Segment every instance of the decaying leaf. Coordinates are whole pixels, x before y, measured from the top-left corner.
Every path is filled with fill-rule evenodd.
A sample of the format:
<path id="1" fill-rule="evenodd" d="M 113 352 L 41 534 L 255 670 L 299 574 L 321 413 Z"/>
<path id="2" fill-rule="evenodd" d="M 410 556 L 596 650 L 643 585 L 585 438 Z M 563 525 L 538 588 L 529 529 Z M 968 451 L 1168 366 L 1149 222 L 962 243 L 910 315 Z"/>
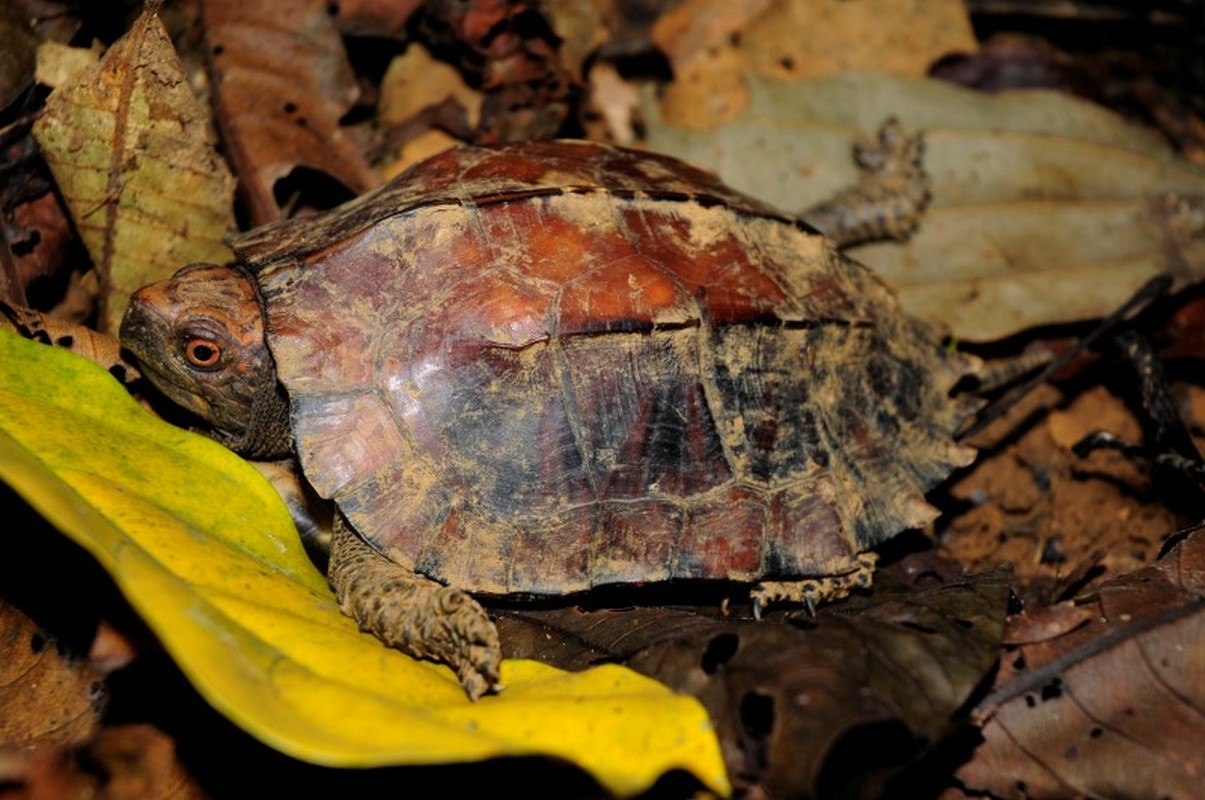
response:
<path id="1" fill-rule="evenodd" d="M 339 610 L 325 579 L 306 558 L 281 500 L 253 469 L 219 445 L 161 422 L 142 411 L 103 371 L 72 355 L 0 332 L 0 476 L 41 513 L 98 559 L 204 697 L 252 735 L 292 756 L 328 765 L 363 766 L 470 761 L 505 755 L 549 755 L 578 764 L 616 795 L 643 792 L 667 769 L 685 768 L 715 792 L 728 788 L 715 734 L 700 704 L 628 669 L 611 665 L 571 674 L 529 660 L 503 663 L 504 692 L 471 704 L 448 667 L 412 660 L 362 633 Z"/>
<path id="2" fill-rule="evenodd" d="M 461 132 L 465 139 L 480 122 L 481 92 L 466 85 L 461 74 L 448 64 L 437 60 L 420 44 L 414 43 L 404 53 L 392 59 L 381 82 L 377 118 L 379 126 L 393 133 L 388 147 L 391 160 L 382 171 L 384 177 L 391 178 L 415 163 L 455 144 L 457 140 L 445 131 Z"/>
<path id="3" fill-rule="evenodd" d="M 327 208 L 375 186 L 380 181 L 341 120 L 359 98 L 358 86 L 330 11 L 334 5 L 323 0 L 291 0 L 270 4 L 230 0 L 208 0 L 201 6 L 213 77 L 215 113 L 232 162 L 238 173 L 254 225 L 270 222 L 299 207 Z M 326 182 L 308 186 L 305 169 L 326 176 Z"/>
<path id="4" fill-rule="evenodd" d="M 550 26 L 561 41 L 558 47 L 559 61 L 567 73 L 581 77 L 584 73 L 584 65 L 596 50 L 610 39 L 612 30 L 616 25 L 621 13 L 615 0 L 593 0 L 587 3 L 576 0 L 543 0 L 541 7 L 548 18 Z"/>
<path id="5" fill-rule="evenodd" d="M 94 731 L 105 702 L 105 693 L 101 673 L 79 654 L 73 655 L 58 641 L 15 607 L 0 599 L 0 651 L 5 655 L 0 661 L 0 748 L 17 748 L 29 750 L 76 743 L 85 739 Z"/>
<path id="6" fill-rule="evenodd" d="M 24 302 L 31 294 L 38 294 L 38 281 L 51 285 L 68 269 L 74 236 L 64 208 L 58 196 L 47 187 L 46 191 L 11 208 L 4 223 L 3 237 L 10 253 L 13 270 L 12 282 L 6 287 L 4 277 L 0 277 L 0 297 L 19 303 Z"/>
<path id="7" fill-rule="evenodd" d="M 571 32 L 568 41 L 549 26 L 558 18 L 573 17 L 554 2 L 551 16 L 543 6 L 547 4 L 517 0 L 510 2 L 480 2 L 458 3 L 426 3 L 426 21 L 433 45 L 462 54 L 457 65 L 484 93 L 480 126 L 473 138 L 477 143 L 493 143 L 553 137 L 569 115 L 571 91 L 581 80 L 579 66 L 571 61 L 581 55 L 580 48 L 588 45 Z M 601 8 L 607 4 L 593 3 Z"/>
<path id="8" fill-rule="evenodd" d="M 660 100 L 660 114 L 668 123 L 702 131 L 733 120 L 745 111 L 751 100 L 748 78 L 757 76 L 783 80 L 800 80 L 848 70 L 880 71 L 921 77 L 935 60 L 952 52 L 973 50 L 976 45 L 965 6 L 956 0 L 933 2 L 886 0 L 685 0 L 661 17 L 653 27 L 653 39 L 674 65 L 675 80 L 664 88 Z"/>
<path id="9" fill-rule="evenodd" d="M 1164 144 L 1100 107 L 1049 91 L 1022 91 L 986 96 L 939 82 L 878 75 L 851 74 L 793 84 L 751 79 L 752 103 L 740 119 L 705 135 L 660 123 L 655 102 L 646 96 L 650 146 L 712 168 L 727 182 L 787 210 L 801 212 L 858 180 L 851 143 L 874 132 L 887 117 L 896 116 L 907 130 L 925 132 L 925 167 L 931 176 L 932 201 L 915 236 L 907 244 L 881 243 L 851 249 L 854 256 L 875 268 L 900 288 L 900 300 L 911 314 L 946 326 L 957 338 L 974 341 L 993 340 L 1032 326 L 1100 317 L 1117 307 L 1154 273 L 1171 272 L 1184 284 L 1205 274 L 1205 171 L 1175 156 Z"/>
<path id="10" fill-rule="evenodd" d="M 34 126 L 34 135 L 69 206 L 76 226 L 101 277 L 100 329 L 115 333 L 130 292 L 193 261 L 226 262 L 231 256 L 222 238 L 234 228 L 232 204 L 233 180 L 214 149 L 205 112 L 192 93 L 170 41 L 155 15 L 143 15 L 98 64 L 86 69 L 48 98 L 45 112 Z"/>
<path id="11" fill-rule="evenodd" d="M 151 726 L 134 724 L 102 728 L 95 738 L 74 747 L 45 751 L 21 758 L 20 767 L 11 774 L 0 774 L 0 781 L 22 793 L 15 796 L 34 798 L 69 798 L 102 797 L 106 800 L 202 800 L 208 796 L 186 771 L 176 756 L 173 740 Z"/>
<path id="12" fill-rule="evenodd" d="M 726 620 L 673 609 L 647 608 L 623 612 L 511 611 L 498 622 L 504 643 L 514 653 L 577 668 L 600 659 L 617 660 L 703 700 L 717 726 L 730 774 L 744 790 L 759 784 L 773 797 L 828 796 L 855 785 L 864 793 L 930 747 L 950 730 L 953 716 L 996 661 L 1008 590 L 1007 571 L 952 580 L 936 589 L 882 592 L 862 609 L 846 613 L 822 611 L 814 621 L 763 622 Z"/>
<path id="13" fill-rule="evenodd" d="M 957 775 L 969 789 L 1004 796 L 1059 798 L 1071 796 L 1126 797 L 1199 797 L 1205 768 L 1205 751 L 1199 746 L 1205 734 L 1205 647 L 1205 539 L 1199 532 L 1189 535 L 1153 565 L 1108 582 L 1090 596 L 1011 619 L 1004 638 L 1009 647 L 994 691 L 981 703 L 984 741 Z"/>

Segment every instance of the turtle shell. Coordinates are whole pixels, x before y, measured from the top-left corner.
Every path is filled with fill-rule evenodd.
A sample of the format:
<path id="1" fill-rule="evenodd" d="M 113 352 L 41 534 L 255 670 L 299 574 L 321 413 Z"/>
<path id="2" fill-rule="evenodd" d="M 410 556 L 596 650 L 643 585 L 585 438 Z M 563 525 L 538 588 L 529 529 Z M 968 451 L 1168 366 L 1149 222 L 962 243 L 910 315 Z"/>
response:
<path id="1" fill-rule="evenodd" d="M 325 214 L 263 228 L 236 241 L 236 251 L 260 289 L 270 349 L 290 400 L 296 448 L 307 480 L 376 548 L 407 568 L 478 593 L 564 594 L 604 584 L 686 579 L 778 580 L 834 574 L 857 553 L 935 516 L 923 493 L 973 456 L 951 436 L 969 409 L 949 394 L 969 362 L 940 347 L 936 334 L 901 312 L 891 291 L 873 272 L 841 255 L 814 230 L 674 159 L 590 143 L 549 142 L 451 150 L 418 165 L 383 188 Z"/>

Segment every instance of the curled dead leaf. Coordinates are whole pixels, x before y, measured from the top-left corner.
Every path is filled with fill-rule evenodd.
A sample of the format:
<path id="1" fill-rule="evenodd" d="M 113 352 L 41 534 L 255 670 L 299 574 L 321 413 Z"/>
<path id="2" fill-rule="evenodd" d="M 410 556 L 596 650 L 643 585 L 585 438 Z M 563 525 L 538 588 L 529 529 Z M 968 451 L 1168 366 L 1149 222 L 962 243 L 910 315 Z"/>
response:
<path id="1" fill-rule="evenodd" d="M 1205 752 L 1198 746 L 1205 733 L 1200 709 L 1205 705 L 1205 652 L 1199 644 L 1205 637 L 1205 539 L 1199 532 L 1189 534 L 1155 564 L 1108 582 L 1091 595 L 1052 608 L 1010 619 L 1005 636 L 1009 642 L 994 691 L 979 705 L 984 741 L 957 776 L 971 790 L 1039 798 L 1060 798 L 1069 796 L 1196 797 L 1205 771 Z"/>
<path id="2" fill-rule="evenodd" d="M 921 77 L 933 62 L 950 52 L 974 50 L 976 44 L 965 6 L 956 0 L 929 1 L 863 0 L 854 4 L 840 0 L 685 0 L 661 16 L 653 27 L 652 38 L 672 63 L 676 79 L 665 87 L 660 97 L 660 114 L 666 122 L 695 130 L 708 130 L 740 118 L 753 103 L 750 81 L 758 77 L 779 80 L 800 80 L 850 70 L 876 71 Z"/>

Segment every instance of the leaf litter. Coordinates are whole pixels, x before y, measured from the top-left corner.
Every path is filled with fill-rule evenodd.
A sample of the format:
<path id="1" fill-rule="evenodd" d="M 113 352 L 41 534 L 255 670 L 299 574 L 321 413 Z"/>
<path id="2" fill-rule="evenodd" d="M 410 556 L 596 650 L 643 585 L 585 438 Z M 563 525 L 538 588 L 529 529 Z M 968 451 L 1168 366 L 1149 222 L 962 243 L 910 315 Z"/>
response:
<path id="1" fill-rule="evenodd" d="M 877 127 L 890 112 L 931 133 L 930 162 L 939 180 L 934 212 L 911 247 L 928 246 L 902 257 L 895 245 L 875 245 L 857 254 L 864 259 L 882 258 L 883 269 L 911 269 L 936 263 L 943 268 L 921 278 L 942 288 L 968 279 L 985 288 L 978 305 L 965 302 L 965 295 L 935 293 L 928 302 L 934 313 L 966 312 L 945 321 L 964 338 L 988 340 L 1038 324 L 1089 318 L 1117 304 L 1128 283 L 1169 265 L 1190 281 L 1200 266 L 1199 173 L 1142 132 L 1093 107 L 1077 105 L 1071 115 L 1066 96 L 1038 92 L 990 101 L 909 78 L 916 91 L 889 78 L 848 75 L 803 82 L 826 86 L 819 91 L 795 89 L 795 80 L 808 68 L 799 60 L 787 66 L 773 47 L 759 54 L 733 26 L 754 61 L 762 57 L 762 71 L 738 68 L 750 106 L 696 149 L 687 149 L 684 135 L 670 132 L 646 102 L 643 124 L 655 146 L 709 164 L 709 154 L 769 169 L 749 179 L 758 192 L 801 189 L 822 196 L 851 175 L 850 142 Z M 1018 426 L 998 443 L 988 435 L 981 463 L 946 490 L 950 513 L 933 534 L 941 550 L 981 577 L 961 578 L 937 569 L 952 595 L 974 590 L 978 580 L 1001 581 L 991 569 L 1002 561 L 1012 561 L 1022 612 L 1010 618 L 994 694 L 999 708 L 979 707 L 985 738 L 983 762 L 971 761 L 959 776 L 965 786 L 1005 795 L 1093 791 L 1106 795 L 1122 786 L 1141 787 L 1148 771 L 1136 768 L 1129 784 L 1085 784 L 1082 772 L 1120 752 L 1101 749 L 1115 730 L 1128 733 L 1126 725 L 1157 725 L 1154 709 L 1137 722 L 1111 722 L 1100 735 L 1077 721 L 1022 750 L 1054 754 L 1056 744 L 1075 746 L 1073 759 L 1063 750 L 1052 784 L 1027 774 L 1037 763 L 1030 757 L 995 749 L 1005 722 L 1012 742 L 1049 727 L 1051 703 L 1118 681 L 1098 665 L 1109 664 L 1146 693 L 1177 675 L 1144 676 L 1142 664 L 1111 660 L 1111 651 L 1153 646 L 1123 625 L 1100 635 L 1115 644 L 1108 647 L 1067 637 L 1092 628 L 1105 609 L 1093 605 L 1092 594 L 1148 564 L 1185 509 L 1169 507 L 1157 475 L 1116 453 L 1096 452 L 1083 462 L 1070 455 L 1070 446 L 1086 428 L 1099 425 L 1136 441 L 1144 426 L 1112 393 L 1073 382 L 1043 393 L 1009 423 Z M 957 697 L 965 697 L 975 677 L 990 671 L 991 625 L 972 625 L 979 638 L 955 659 L 964 669 L 926 716 L 924 712 L 860 716 L 856 689 L 869 686 L 891 698 L 893 683 L 932 679 L 945 663 L 939 649 L 959 640 L 948 633 L 928 633 L 966 620 L 965 611 L 916 611 L 924 596 L 923 582 L 910 588 L 919 598 L 902 600 L 886 591 L 890 567 L 869 602 L 821 612 L 817 619 L 780 619 L 772 626 L 750 627 L 739 620 L 667 615 L 647 624 L 645 649 L 632 649 L 639 613 L 617 624 L 630 647 L 584 648 L 567 624 L 541 651 L 558 664 L 557 650 L 576 650 L 580 666 L 602 660 L 625 660 L 670 684 L 697 692 L 713 715 L 732 777 L 750 791 L 786 789 L 799 794 L 831 789 L 840 770 L 826 764 L 838 734 L 858 729 L 863 720 L 893 720 L 907 732 L 897 753 L 904 760 L 921 757 L 958 725 Z M 426 18 L 449 26 L 441 45 L 465 46 L 475 54 L 458 61 L 443 48 L 441 57 L 462 67 L 482 57 L 496 70 L 484 85 L 491 98 L 474 138 L 537 128 L 563 116 L 561 89 L 540 93 L 521 86 L 560 58 L 543 50 L 551 40 L 541 30 L 517 30 L 493 46 L 485 33 L 501 20 L 520 18 L 531 9 L 522 3 L 505 12 L 482 2 Z M 280 137 L 280 153 L 270 144 L 249 148 L 256 154 L 238 173 L 270 205 L 289 200 L 274 183 L 291 170 L 326 157 L 315 169 L 333 174 L 346 185 L 377 180 L 354 164 L 365 147 L 363 133 L 339 122 L 358 101 L 348 84 L 328 81 L 340 72 L 338 48 L 327 47 L 322 77 L 310 85 L 308 73 L 288 74 L 293 86 L 315 85 L 316 102 L 329 104 L 320 141 L 345 143 L 308 161 L 296 130 Z M 790 664 L 849 664 L 850 653 L 864 653 L 851 643 L 823 647 L 834 629 L 874 628 L 894 602 L 914 607 L 913 611 L 889 619 L 897 638 L 871 636 L 870 666 L 887 659 L 873 680 L 858 672 L 834 667 L 827 673 L 768 669 L 781 657 Z M 583 52 L 618 27 L 604 14 L 589 19 L 557 10 L 548 15 L 549 26 L 581 25 L 567 37 L 575 43 L 556 69 L 580 70 Z M 1000 700 L 1016 684 L 1017 655 L 1025 648 L 1023 663 L 1031 674 L 1040 665 L 1075 689 L 1028 707 L 1025 692 Z M 1174 604 L 1140 633 L 1172 648 L 1196 613 L 1176 611 Z M 342 21 L 356 13 L 361 27 L 371 16 L 371 3 L 311 4 L 301 22 L 325 29 L 321 14 Z M 260 109 L 297 127 L 296 111 L 248 101 L 258 95 L 245 88 L 218 118 L 224 124 Z M 811 720 L 789 706 L 802 696 L 831 701 L 833 726 L 819 734 L 803 730 Z M 783 21 L 792 17 L 787 3 L 751 3 L 745 13 Z M 863 793 L 890 786 L 901 765 L 895 762 L 861 783 Z M 1043 260 L 1039 267 L 1063 268 L 1062 284 L 1056 272 L 1008 273 L 999 267 Z M 414 8 L 389 9 L 389 36 L 403 36 L 403 19 Z M 926 641 L 938 643 L 919 659 L 896 662 L 901 653 Z M 1052 148 L 1049 125 L 1071 118 L 1082 120 L 1076 131 L 1060 129 Z M 698 84 L 704 96 L 725 97 L 714 77 Z M 792 43 L 789 24 L 768 27 L 777 41 Z M 411 132 L 442 125 L 441 117 L 430 115 L 411 126 Z M 1149 738 L 1146 745 L 1155 752 L 1176 753 L 1175 745 Z M 789 208 L 803 208 L 811 202 L 762 194 Z M 897 566 L 933 576 L 909 556 Z M 1196 668 L 1174 658 L 1169 669 L 1182 675 Z M 1171 781 L 1191 758 L 1168 765 L 1166 778 Z M 998 622 L 1001 614 L 999 597 L 985 606 Z M 787 157 L 805 143 L 816 156 Z M 239 8 L 222 11 L 237 29 Z M 1025 774 L 1023 788 L 1000 777 Z M 1190 714 L 1173 730 L 1194 730 Z M 989 118 L 1004 132 L 979 130 Z M 841 37 L 830 35 L 835 55 L 841 54 Z M 945 253 L 965 260 L 945 268 Z M 1158 604 L 1149 596 L 1138 604 L 1146 611 Z M 1035 298 L 1057 300 L 1048 307 L 1031 303 Z M 902 728 L 872 726 L 880 735 Z M 163 266 L 170 271 L 183 262 L 168 259 Z M 1050 228 L 1063 232 L 1060 240 L 1048 238 Z M 721 52 L 733 44 L 719 35 Z M 451 92 L 470 95 L 453 81 Z M 805 753 L 797 762 L 782 754 Z M 812 686 L 833 690 L 831 699 Z M 308 66 L 309 58 L 284 63 Z M 878 44 L 884 52 L 902 45 Z M 1098 169 L 1104 160 L 1118 169 Z M 955 101 L 938 101 L 944 91 Z M 947 116 L 961 107 L 964 117 Z"/>

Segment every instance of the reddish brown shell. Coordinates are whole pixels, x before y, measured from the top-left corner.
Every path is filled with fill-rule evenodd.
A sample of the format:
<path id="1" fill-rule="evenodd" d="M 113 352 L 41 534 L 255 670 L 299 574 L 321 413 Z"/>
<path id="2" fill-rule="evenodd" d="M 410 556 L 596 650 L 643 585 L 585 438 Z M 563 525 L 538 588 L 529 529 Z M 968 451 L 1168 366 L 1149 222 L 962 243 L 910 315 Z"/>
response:
<path id="1" fill-rule="evenodd" d="M 968 364 L 941 348 L 930 331 L 900 313 L 892 293 L 869 270 L 839 255 L 822 236 L 676 160 L 594 144 L 560 142 L 454 150 L 418 165 L 384 188 L 325 215 L 260 229 L 235 245 L 259 285 L 278 374 L 291 399 L 297 447 L 304 471 L 319 493 L 334 500 L 361 535 L 396 561 L 442 581 L 478 592 L 561 594 L 603 584 L 684 578 L 781 579 L 832 573 L 860 551 L 933 517 L 922 493 L 972 456 L 950 436 L 968 409 L 948 395 Z"/>

